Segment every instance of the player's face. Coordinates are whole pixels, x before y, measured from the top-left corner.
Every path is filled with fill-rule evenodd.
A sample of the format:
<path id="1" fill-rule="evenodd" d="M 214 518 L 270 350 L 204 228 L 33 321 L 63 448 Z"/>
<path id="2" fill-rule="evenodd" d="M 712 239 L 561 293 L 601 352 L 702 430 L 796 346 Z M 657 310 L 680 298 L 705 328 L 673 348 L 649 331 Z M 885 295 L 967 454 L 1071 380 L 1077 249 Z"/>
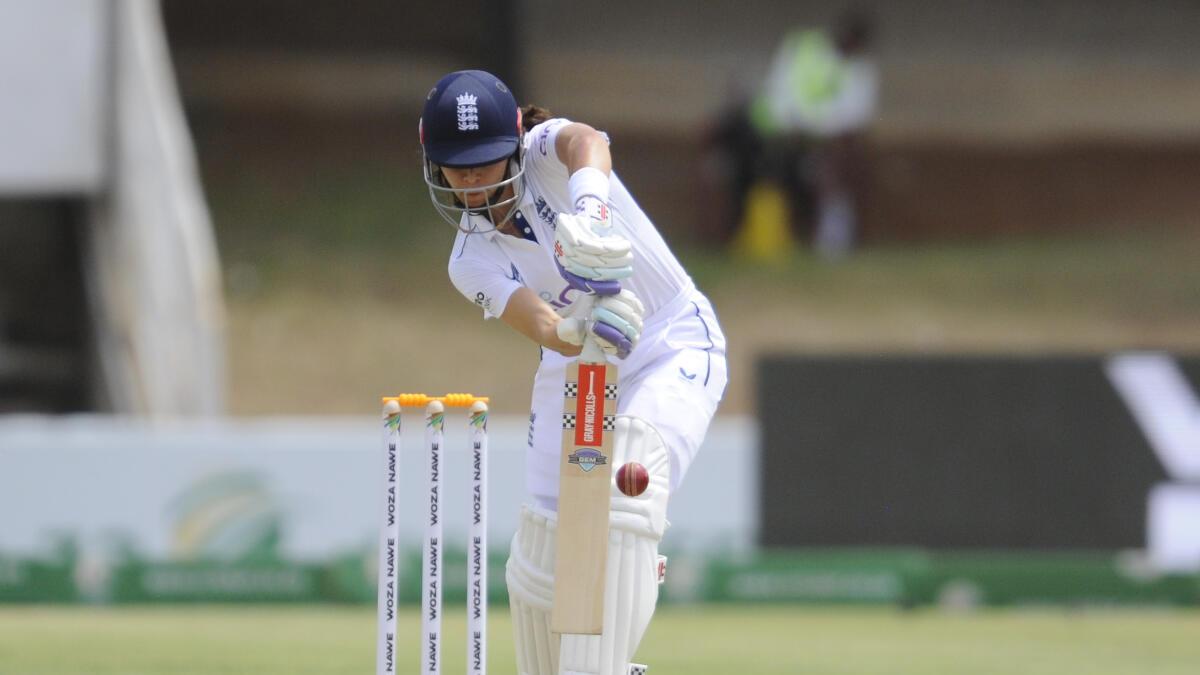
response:
<path id="1" fill-rule="evenodd" d="M 508 158 L 495 163 L 478 167 L 462 168 L 441 167 L 443 175 L 450 187 L 457 191 L 457 198 L 469 208 L 481 208 L 487 203 L 488 195 L 486 191 L 481 189 L 471 190 L 476 187 L 491 187 L 503 180 Z"/>

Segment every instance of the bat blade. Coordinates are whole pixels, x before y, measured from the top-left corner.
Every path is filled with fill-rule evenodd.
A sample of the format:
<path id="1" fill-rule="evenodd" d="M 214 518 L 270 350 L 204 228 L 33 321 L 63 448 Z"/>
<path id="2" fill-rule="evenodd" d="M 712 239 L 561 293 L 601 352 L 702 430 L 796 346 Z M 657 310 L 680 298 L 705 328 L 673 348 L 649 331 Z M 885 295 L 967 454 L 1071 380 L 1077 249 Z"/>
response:
<path id="1" fill-rule="evenodd" d="M 617 394 L 617 367 L 608 363 L 601 354 L 599 359 L 583 357 L 568 366 L 564 394 L 563 435 L 560 468 L 554 599 L 551 620 L 551 631 L 562 634 L 598 635 L 602 632 L 608 544 L 613 435 Z"/>

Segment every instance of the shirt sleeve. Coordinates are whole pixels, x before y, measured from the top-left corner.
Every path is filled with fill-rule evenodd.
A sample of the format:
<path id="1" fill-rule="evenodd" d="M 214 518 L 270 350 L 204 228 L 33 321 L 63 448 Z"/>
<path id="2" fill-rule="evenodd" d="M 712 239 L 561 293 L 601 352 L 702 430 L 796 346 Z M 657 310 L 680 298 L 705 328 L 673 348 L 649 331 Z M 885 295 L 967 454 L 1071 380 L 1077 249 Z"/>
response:
<path id="1" fill-rule="evenodd" d="M 565 118 L 552 118 L 533 127 L 528 134 L 526 139 L 527 145 L 528 162 L 540 168 L 551 169 L 555 168 L 565 173 L 566 169 L 565 164 L 558 158 L 555 146 L 557 135 L 560 130 L 572 122 Z"/>
<path id="2" fill-rule="evenodd" d="M 518 281 L 519 275 L 506 258 L 502 260 L 487 255 L 485 249 L 493 245 L 478 235 L 460 235 L 448 266 L 449 275 L 453 284 L 463 296 L 481 308 L 485 319 L 498 318 L 502 315 L 511 296 L 522 284 Z"/>
<path id="3" fill-rule="evenodd" d="M 533 127 L 525 136 L 525 161 L 527 174 L 534 183 L 544 186 L 554 186 L 562 192 L 563 201 L 569 204 L 567 186 L 569 179 L 569 171 L 567 165 L 558 155 L 556 148 L 557 137 L 560 131 L 573 122 L 567 118 L 552 118 Z M 600 131 L 606 142 L 611 142 L 606 132 Z"/>

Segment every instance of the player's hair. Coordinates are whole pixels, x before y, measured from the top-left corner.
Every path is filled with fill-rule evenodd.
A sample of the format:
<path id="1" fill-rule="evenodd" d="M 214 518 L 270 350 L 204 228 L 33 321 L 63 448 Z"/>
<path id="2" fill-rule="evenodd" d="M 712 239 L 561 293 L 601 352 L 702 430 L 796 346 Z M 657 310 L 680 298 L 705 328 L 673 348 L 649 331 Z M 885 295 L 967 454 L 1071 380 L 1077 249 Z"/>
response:
<path id="1" fill-rule="evenodd" d="M 529 104 L 521 108 L 522 118 L 522 126 L 525 131 L 529 131 L 536 125 L 552 118 L 553 116 L 549 110 L 533 104 Z"/>

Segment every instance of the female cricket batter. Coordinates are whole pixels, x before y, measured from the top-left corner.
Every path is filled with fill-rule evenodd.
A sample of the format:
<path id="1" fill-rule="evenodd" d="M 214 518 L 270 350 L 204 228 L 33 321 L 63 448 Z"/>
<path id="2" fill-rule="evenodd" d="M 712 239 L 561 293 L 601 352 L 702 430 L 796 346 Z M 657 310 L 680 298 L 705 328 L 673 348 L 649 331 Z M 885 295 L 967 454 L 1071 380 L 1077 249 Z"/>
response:
<path id="1" fill-rule="evenodd" d="M 426 182 L 436 210 L 459 230 L 450 255 L 449 274 L 454 285 L 489 318 L 497 317 L 541 346 L 541 362 L 534 379 L 526 480 L 536 504 L 523 509 L 506 570 L 519 670 L 524 675 L 556 674 L 559 651 L 549 629 L 554 567 L 554 530 L 562 433 L 561 421 L 565 367 L 580 351 L 585 335 L 594 336 L 605 352 L 621 359 L 613 467 L 637 460 L 650 470 L 650 488 L 635 498 L 613 490 L 605 623 L 599 653 L 563 669 L 609 675 L 625 675 L 657 602 L 657 546 L 665 530 L 668 493 L 679 486 L 702 441 L 726 385 L 725 340 L 712 309 L 615 173 L 606 135 L 533 106 L 520 109 L 508 88 L 492 74 L 477 70 L 454 72 L 442 78 L 427 95 L 419 126 Z M 596 302 L 578 302 L 588 294 L 596 294 Z"/>

